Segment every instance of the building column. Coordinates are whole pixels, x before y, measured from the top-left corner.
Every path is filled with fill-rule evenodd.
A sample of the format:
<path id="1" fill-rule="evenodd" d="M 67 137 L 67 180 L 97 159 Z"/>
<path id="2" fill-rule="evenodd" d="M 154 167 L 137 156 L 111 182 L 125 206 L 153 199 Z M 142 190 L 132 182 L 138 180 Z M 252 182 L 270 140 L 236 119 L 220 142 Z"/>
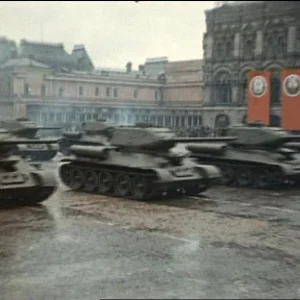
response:
<path id="1" fill-rule="evenodd" d="M 233 56 L 236 58 L 240 57 L 240 33 L 236 33 L 234 37 L 234 47 Z"/>
<path id="2" fill-rule="evenodd" d="M 263 34 L 262 30 L 258 30 L 256 33 L 256 41 L 255 54 L 256 58 L 257 56 L 261 56 L 263 52 Z"/>
<path id="3" fill-rule="evenodd" d="M 297 30 L 296 26 L 291 26 L 288 28 L 287 45 L 287 51 L 288 53 L 292 53 L 296 52 L 296 46 L 297 34 Z"/>
<path id="4" fill-rule="evenodd" d="M 204 88 L 203 94 L 204 100 L 204 105 L 208 105 L 213 104 L 212 93 L 212 89 L 210 83 L 209 85 L 205 85 Z"/>
<path id="5" fill-rule="evenodd" d="M 211 59 L 213 55 L 213 38 L 214 37 L 206 35 L 204 42 L 206 46 L 206 52 L 205 50 L 206 57 L 204 58 Z"/>
<path id="6" fill-rule="evenodd" d="M 232 96 L 231 103 L 236 104 L 240 101 L 239 100 L 238 98 L 239 96 L 239 92 L 238 94 L 239 90 L 238 87 L 236 83 L 233 83 L 232 88 Z"/>

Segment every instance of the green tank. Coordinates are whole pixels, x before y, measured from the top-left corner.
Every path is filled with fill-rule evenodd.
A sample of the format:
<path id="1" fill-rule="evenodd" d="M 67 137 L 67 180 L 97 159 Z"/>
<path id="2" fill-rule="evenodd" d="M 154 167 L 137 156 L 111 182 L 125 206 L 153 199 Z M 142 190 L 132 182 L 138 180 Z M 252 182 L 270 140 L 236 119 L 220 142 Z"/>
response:
<path id="1" fill-rule="evenodd" d="M 13 136 L 7 131 L 3 129 L 0 129 L 0 205 L 33 205 L 45 201 L 56 190 L 57 184 L 54 174 L 41 168 L 39 164 L 29 162 L 17 155 L 13 154 L 15 146 L 21 143 L 26 145 L 33 144 L 40 144 L 42 143 L 47 144 L 56 142 L 55 140 L 49 139 L 38 140 L 26 138 L 17 138 Z"/>
<path id="2" fill-rule="evenodd" d="M 245 187 L 270 188 L 275 187 L 286 182 L 295 182 L 299 180 L 300 176 L 300 155 L 297 150 L 292 149 L 288 143 L 300 142 L 300 136 L 296 135 L 292 135 L 280 128 L 269 127 L 258 124 L 247 124 L 239 125 L 228 126 L 226 134 L 237 138 L 225 143 L 215 143 L 192 144 L 187 145 L 187 149 L 191 152 L 191 156 L 195 158 L 198 163 L 210 163 L 220 168 L 223 176 L 223 183 L 227 185 L 233 185 Z"/>
<path id="3" fill-rule="evenodd" d="M 115 127 L 115 123 L 108 122 L 104 119 L 99 119 L 95 121 L 88 122 L 82 123 L 82 130 L 77 132 L 67 131 L 62 131 L 62 137 L 59 143 L 60 152 L 65 155 L 70 155 L 70 147 L 73 145 L 102 145 L 107 144 L 107 142 L 111 137 L 111 130 Z"/>
<path id="4" fill-rule="evenodd" d="M 72 189 L 93 193 L 144 200 L 158 197 L 163 194 L 172 194 L 177 193 L 191 195 L 196 195 L 204 191 L 221 177 L 218 168 L 210 165 L 199 165 L 188 157 L 188 151 L 181 152 L 171 149 L 179 142 L 187 142 L 205 140 L 200 138 L 191 139 L 175 137 L 174 133 L 167 128 L 155 127 L 143 124 L 137 124 L 133 126 L 120 126 L 111 131 L 111 137 L 108 145 L 96 146 L 73 145 L 70 149 L 73 156 L 63 159 L 59 171 L 60 178 L 64 184 Z"/>
<path id="5" fill-rule="evenodd" d="M 24 143 L 16 145 L 14 148 L 14 153 L 23 157 L 29 157 L 33 161 L 48 161 L 55 157 L 59 150 L 58 141 L 54 143 L 48 144 L 39 143 L 29 144 Z M 58 127 L 39 127 L 33 122 L 26 118 L 21 118 L 14 120 L 9 120 L 1 121 L 0 126 L 11 133 L 11 134 L 17 138 L 30 139 L 38 140 L 41 139 L 37 136 L 38 130 L 54 130 L 61 129 Z"/>

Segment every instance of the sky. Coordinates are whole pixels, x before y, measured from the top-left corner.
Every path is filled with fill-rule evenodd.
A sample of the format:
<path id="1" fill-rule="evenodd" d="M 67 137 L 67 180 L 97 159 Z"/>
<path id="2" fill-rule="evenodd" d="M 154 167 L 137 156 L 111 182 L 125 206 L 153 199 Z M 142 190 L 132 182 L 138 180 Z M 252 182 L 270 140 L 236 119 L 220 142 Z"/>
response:
<path id="1" fill-rule="evenodd" d="M 201 59 L 203 54 L 202 45 L 202 40 L 205 29 L 205 16 L 204 11 L 213 7 L 214 1 L 141 1 L 137 3 L 133 1 L 44 1 L 0 1 L 0 36 L 4 36 L 17 42 L 24 38 L 30 40 L 64 44 L 66 50 L 70 52 L 75 44 L 84 44 L 96 67 L 102 67 L 125 68 L 127 62 L 131 60 L 134 70 L 148 58 L 167 56 L 169 61 L 195 59 Z"/>

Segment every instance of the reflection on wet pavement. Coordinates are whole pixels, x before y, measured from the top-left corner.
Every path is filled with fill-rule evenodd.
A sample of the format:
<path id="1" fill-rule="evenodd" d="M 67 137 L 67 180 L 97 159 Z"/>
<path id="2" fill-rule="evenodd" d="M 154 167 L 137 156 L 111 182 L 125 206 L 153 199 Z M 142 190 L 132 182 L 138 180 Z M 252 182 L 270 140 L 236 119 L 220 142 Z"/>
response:
<path id="1" fill-rule="evenodd" d="M 140 202 L 72 192 L 61 186 L 52 198 L 40 206 L 0 210 L 0 282 L 1 300 L 56 299 L 63 299 L 148 298 L 170 298 L 175 299 L 220 298 L 224 299 L 241 298 L 300 298 L 298 287 L 300 276 L 300 235 L 299 231 L 300 219 L 300 201 L 296 190 L 274 192 L 218 187 L 212 189 L 200 197 L 164 200 L 156 203 Z"/>

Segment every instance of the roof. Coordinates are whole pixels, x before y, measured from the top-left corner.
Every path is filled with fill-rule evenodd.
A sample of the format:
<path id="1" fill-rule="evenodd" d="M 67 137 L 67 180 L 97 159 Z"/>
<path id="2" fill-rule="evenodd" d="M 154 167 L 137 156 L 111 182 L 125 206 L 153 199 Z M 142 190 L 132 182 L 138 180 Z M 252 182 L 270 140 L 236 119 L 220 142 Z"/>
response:
<path id="1" fill-rule="evenodd" d="M 75 45 L 72 52 L 72 56 L 76 58 L 77 62 L 77 69 L 80 70 L 85 70 L 90 71 L 94 70 L 94 66 L 86 50 L 84 45 L 80 44 L 81 45 Z"/>
<path id="2" fill-rule="evenodd" d="M 0 37 L 0 63 L 3 63 L 9 60 L 10 59 L 17 57 L 17 46 L 15 42 L 4 37 Z"/>
<path id="3" fill-rule="evenodd" d="M 20 52 L 19 57 L 27 57 L 35 60 L 36 61 L 54 68 L 59 68 L 64 67 L 73 69 L 77 67 L 77 58 L 67 53 L 61 43 L 55 44 L 45 43 L 33 42 L 25 40 L 21 40 L 20 47 Z"/>
<path id="4" fill-rule="evenodd" d="M 17 59 L 12 59 L 0 66 L 2 70 L 3 69 L 5 68 L 24 67 L 43 68 L 49 68 L 47 65 L 43 64 L 29 58 L 15 58 Z"/>
<path id="5" fill-rule="evenodd" d="M 165 65 L 165 72 L 179 72 L 194 71 L 198 71 L 202 70 L 203 62 L 202 60 L 182 60 L 184 61 L 179 61 L 169 62 L 169 63 Z"/>
<path id="6" fill-rule="evenodd" d="M 148 58 L 146 60 L 146 64 L 153 63 L 159 63 L 166 62 L 168 61 L 168 57 L 164 56 L 164 57 Z"/>

